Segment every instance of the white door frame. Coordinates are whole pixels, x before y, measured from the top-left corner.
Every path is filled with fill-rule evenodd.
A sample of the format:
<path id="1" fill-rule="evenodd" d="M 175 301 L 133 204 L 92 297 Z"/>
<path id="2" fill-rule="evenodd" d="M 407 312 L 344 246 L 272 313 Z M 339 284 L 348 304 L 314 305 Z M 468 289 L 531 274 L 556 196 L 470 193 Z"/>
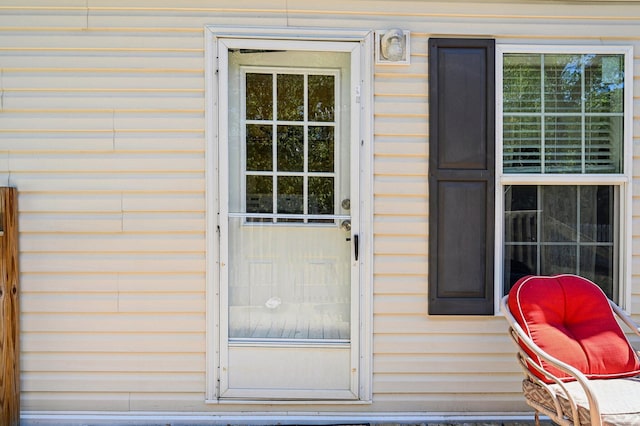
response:
<path id="1" fill-rule="evenodd" d="M 247 46 L 253 48 L 258 44 L 264 44 L 271 40 L 286 40 L 292 50 L 316 50 L 325 42 L 360 42 L 360 58 L 352 70 L 358 83 L 353 93 L 358 107 L 353 109 L 352 114 L 356 114 L 361 128 L 353 130 L 358 137 L 359 144 L 353 143 L 353 153 L 359 156 L 360 169 L 353 172 L 353 178 L 357 178 L 360 183 L 360 205 L 359 258 L 360 280 L 358 299 L 360 315 L 359 327 L 356 344 L 359 348 L 357 363 L 359 367 L 357 401 L 350 400 L 341 403 L 372 402 L 372 297 L 373 267 L 372 231 L 373 215 L 372 209 L 373 103 L 373 35 L 373 31 L 295 28 L 246 28 L 205 26 L 206 134 L 206 209 L 207 213 L 206 254 L 206 403 L 222 403 L 218 392 L 220 357 L 219 331 L 221 322 L 220 269 L 220 232 L 219 213 L 221 208 L 226 208 L 221 201 L 224 196 L 219 189 L 225 187 L 227 177 L 222 175 L 218 167 L 220 149 L 226 149 L 226 145 L 220 143 L 226 134 L 228 120 L 227 111 L 219 106 L 218 99 L 227 97 L 226 70 L 226 49 L 219 49 L 219 43 L 231 44 L 235 47 Z M 255 401 L 255 403 L 272 404 L 275 400 Z M 338 45 L 330 43 L 325 46 L 330 51 Z M 311 401 L 297 401 L 307 404 Z"/>

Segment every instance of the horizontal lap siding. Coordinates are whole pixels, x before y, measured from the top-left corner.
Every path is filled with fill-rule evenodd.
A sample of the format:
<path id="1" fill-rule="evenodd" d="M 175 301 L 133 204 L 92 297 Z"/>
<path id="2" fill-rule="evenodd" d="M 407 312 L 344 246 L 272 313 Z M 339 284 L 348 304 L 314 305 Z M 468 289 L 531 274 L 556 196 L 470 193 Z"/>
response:
<path id="1" fill-rule="evenodd" d="M 7 172 L 6 181 L 20 190 L 22 392 L 24 410 L 147 410 L 163 400 L 169 409 L 203 409 L 205 358 L 205 228 L 204 55 L 202 26 L 187 29 L 121 30 L 109 28 L 87 32 L 87 11 L 82 9 L 4 9 L 0 24 L 5 36 L 0 38 L 0 59 L 2 90 L 2 112 L 0 116 L 1 170 Z M 12 26 L 29 28 L 11 31 Z"/>
<path id="2" fill-rule="evenodd" d="M 0 182 L 19 188 L 22 304 L 22 385 L 24 410 L 231 411 L 237 407 L 204 405 L 206 328 L 205 283 L 205 114 L 204 25 L 340 27 L 378 29 L 396 27 L 412 30 L 411 66 L 377 66 L 374 71 L 374 269 L 373 405 L 352 407 L 319 406 L 316 411 L 525 411 L 520 393 L 519 376 L 503 318 L 427 317 L 428 241 L 428 36 L 497 37 L 497 42 L 631 44 L 640 52 L 640 7 L 633 5 L 520 4 L 516 3 L 468 4 L 461 2 L 327 0 L 320 5 L 305 0 L 236 2 L 153 0 L 64 0 L 54 6 L 42 0 L 6 0 L 0 6 Z M 633 312 L 640 312 L 640 239 L 633 237 Z M 640 235 L 640 186 L 634 186 L 634 236 Z M 263 410 L 262 406 L 237 406 L 238 410 Z M 635 148 L 634 163 L 640 165 L 640 152 Z M 286 410 L 309 410 L 298 406 Z"/>

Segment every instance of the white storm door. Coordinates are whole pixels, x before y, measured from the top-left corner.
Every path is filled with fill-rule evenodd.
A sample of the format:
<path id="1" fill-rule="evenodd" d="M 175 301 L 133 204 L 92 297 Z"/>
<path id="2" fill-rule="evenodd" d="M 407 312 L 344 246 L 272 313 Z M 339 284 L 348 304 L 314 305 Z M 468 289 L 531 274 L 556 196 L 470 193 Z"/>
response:
<path id="1" fill-rule="evenodd" d="M 358 326 L 359 322 L 358 225 L 359 188 L 358 175 L 358 110 L 355 97 L 357 82 L 353 69 L 359 60 L 359 43 L 343 43 L 239 40 L 237 46 L 228 40 L 220 42 L 219 53 L 227 71 L 227 144 L 220 151 L 221 183 L 226 186 L 221 188 L 220 337 L 220 379 L 219 398 L 266 400 L 314 399 L 333 400 L 358 398 Z"/>

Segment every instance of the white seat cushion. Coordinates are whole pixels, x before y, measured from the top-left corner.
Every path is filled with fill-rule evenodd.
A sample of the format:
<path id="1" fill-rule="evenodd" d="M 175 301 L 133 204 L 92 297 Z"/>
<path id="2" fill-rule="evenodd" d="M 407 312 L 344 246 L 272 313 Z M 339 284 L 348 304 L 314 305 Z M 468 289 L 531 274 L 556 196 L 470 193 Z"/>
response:
<path id="1" fill-rule="evenodd" d="M 601 416 L 603 425 L 624 426 L 640 425 L 640 375 L 632 378 L 611 379 L 603 380 L 593 380 L 589 382 L 596 395 L 600 408 Z M 564 384 L 578 406 L 580 420 L 582 424 L 591 424 L 588 410 L 588 402 L 585 392 L 578 382 L 570 382 Z M 557 395 L 565 416 L 571 418 L 571 408 L 560 386 L 554 384 L 547 387 Z M 537 402 L 549 407 L 553 407 L 552 400 L 542 401 L 538 400 L 543 393 L 540 386 L 526 380 L 525 393 L 531 395 L 535 393 Z M 538 388 L 538 392 L 533 392 L 532 386 Z M 527 387 L 530 392 L 526 392 Z"/>

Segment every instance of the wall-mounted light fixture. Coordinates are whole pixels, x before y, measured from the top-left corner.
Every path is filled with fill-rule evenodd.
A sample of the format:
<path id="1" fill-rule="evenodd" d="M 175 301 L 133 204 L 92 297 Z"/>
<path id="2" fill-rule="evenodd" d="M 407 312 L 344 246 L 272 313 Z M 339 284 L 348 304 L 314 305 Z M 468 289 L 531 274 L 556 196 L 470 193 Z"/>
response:
<path id="1" fill-rule="evenodd" d="M 376 31 L 376 64 L 393 64 L 395 65 L 410 64 L 410 32 L 399 29 L 391 29 L 384 31 Z"/>

